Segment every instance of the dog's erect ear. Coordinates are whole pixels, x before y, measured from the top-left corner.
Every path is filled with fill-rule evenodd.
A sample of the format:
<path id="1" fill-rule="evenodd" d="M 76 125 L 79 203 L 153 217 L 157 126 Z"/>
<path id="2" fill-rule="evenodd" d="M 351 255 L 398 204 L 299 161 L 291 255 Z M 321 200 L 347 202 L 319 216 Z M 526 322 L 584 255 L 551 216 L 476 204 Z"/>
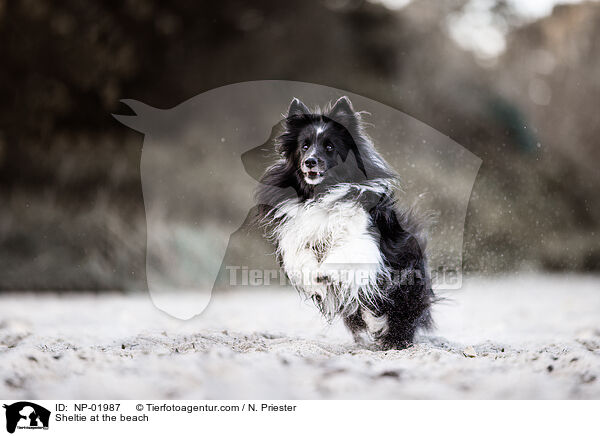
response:
<path id="1" fill-rule="evenodd" d="M 294 97 L 291 103 L 290 104 L 288 111 L 288 117 L 298 116 L 302 115 L 307 114 L 310 112 L 307 106 L 303 103 L 297 98 Z"/>
<path id="2" fill-rule="evenodd" d="M 336 101 L 329 112 L 329 115 L 333 118 L 339 117 L 354 116 L 355 114 L 352 104 L 350 100 L 347 96 L 343 96 Z"/>

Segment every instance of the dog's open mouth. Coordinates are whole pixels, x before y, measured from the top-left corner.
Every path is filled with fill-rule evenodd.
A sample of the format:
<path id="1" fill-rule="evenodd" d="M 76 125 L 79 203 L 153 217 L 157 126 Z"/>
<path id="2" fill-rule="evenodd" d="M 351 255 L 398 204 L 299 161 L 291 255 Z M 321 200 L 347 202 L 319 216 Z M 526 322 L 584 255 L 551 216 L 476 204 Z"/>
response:
<path id="1" fill-rule="evenodd" d="M 321 183 L 324 178 L 323 176 L 324 172 L 312 171 L 306 171 L 305 173 L 304 171 L 304 177 L 305 181 L 309 184 L 314 185 Z"/>

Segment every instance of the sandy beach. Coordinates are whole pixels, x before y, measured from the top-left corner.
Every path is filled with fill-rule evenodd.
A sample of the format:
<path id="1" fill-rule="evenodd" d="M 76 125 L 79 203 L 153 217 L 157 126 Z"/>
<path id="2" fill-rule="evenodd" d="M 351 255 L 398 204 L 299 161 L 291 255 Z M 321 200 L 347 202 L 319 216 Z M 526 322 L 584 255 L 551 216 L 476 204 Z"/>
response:
<path id="1" fill-rule="evenodd" d="M 340 322 L 328 326 L 310 304 L 302 301 L 292 289 L 270 290 L 253 289 L 214 295 L 207 311 L 190 321 L 178 321 L 155 308 L 147 294 L 96 294 L 8 293 L 0 295 L 0 398 L 11 399 L 330 399 L 600 399 L 600 278 L 588 276 L 519 275 L 510 277 L 466 278 L 462 290 L 443 293 L 449 300 L 435 307 L 436 330 L 421 335 L 415 345 L 405 350 L 379 351 L 356 346 Z"/>

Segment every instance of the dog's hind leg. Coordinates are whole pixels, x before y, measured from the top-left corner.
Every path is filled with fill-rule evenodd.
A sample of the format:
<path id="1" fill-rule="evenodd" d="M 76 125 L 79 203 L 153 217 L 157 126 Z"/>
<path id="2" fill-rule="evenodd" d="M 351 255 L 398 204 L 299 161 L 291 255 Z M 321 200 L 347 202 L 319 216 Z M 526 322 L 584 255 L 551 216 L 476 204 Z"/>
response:
<path id="1" fill-rule="evenodd" d="M 412 345 L 416 329 L 416 325 L 394 316 L 390 316 L 388 319 L 389 327 L 387 332 L 378 338 L 378 343 L 382 350 L 396 349 L 400 350 L 408 347 Z"/>
<path id="2" fill-rule="evenodd" d="M 432 294 L 430 289 L 423 283 L 408 286 L 395 294 L 393 303 L 386 308 L 385 313 L 387 318 L 388 328 L 378 339 L 378 343 L 385 349 L 402 349 L 410 346 L 413 342 L 416 331 L 420 329 L 429 329 L 432 325 L 431 314 Z"/>

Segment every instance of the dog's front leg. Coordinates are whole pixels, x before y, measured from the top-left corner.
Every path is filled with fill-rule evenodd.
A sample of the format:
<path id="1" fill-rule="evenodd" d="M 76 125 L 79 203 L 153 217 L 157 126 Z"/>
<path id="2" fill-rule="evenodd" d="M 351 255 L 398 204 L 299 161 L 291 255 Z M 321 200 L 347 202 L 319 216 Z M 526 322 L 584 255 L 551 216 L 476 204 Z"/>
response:
<path id="1" fill-rule="evenodd" d="M 328 282 L 319 275 L 319 269 L 320 265 L 314 252 L 308 248 L 299 251 L 284 253 L 283 258 L 283 267 L 291 283 L 296 289 L 304 294 L 308 297 L 321 301 L 325 299 Z"/>
<path id="2" fill-rule="evenodd" d="M 349 291 L 358 295 L 359 289 L 365 289 L 376 286 L 378 275 L 381 271 L 383 263 L 379 247 L 375 240 L 370 236 L 365 235 L 364 237 L 356 237 L 331 249 L 320 266 L 316 277 L 323 282 L 335 283 L 341 288 Z"/>

